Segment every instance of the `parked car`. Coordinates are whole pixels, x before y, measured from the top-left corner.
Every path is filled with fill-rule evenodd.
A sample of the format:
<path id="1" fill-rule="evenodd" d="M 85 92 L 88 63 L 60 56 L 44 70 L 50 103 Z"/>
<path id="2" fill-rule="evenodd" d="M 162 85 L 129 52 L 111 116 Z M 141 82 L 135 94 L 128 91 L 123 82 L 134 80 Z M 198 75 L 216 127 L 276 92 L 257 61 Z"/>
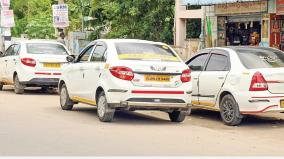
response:
<path id="1" fill-rule="evenodd" d="M 201 50 L 197 55 L 193 57 L 185 63 L 192 69 L 192 103 L 194 107 L 220 111 L 221 116 L 224 123 L 231 126 L 240 124 L 245 114 L 255 114 L 267 112 L 284 112 L 284 54 L 282 51 L 271 48 L 253 47 L 229 47 L 225 48 L 217 48 Z"/>
<path id="2" fill-rule="evenodd" d="M 91 43 L 82 51 L 78 57 L 68 56 L 69 65 L 64 68 L 62 77 L 59 83 L 60 103 L 63 110 L 71 110 L 75 104 L 79 102 L 97 106 L 98 118 L 103 122 L 108 122 L 113 121 L 115 110 L 157 110 L 167 112 L 172 122 L 182 122 L 185 118 L 190 109 L 191 99 L 191 78 L 189 69 L 172 49 L 168 45 L 161 43 L 139 40 L 113 39 L 107 40 L 97 40 Z"/>
<path id="3" fill-rule="evenodd" d="M 66 63 L 66 57 L 70 54 L 65 46 L 57 42 L 44 41 L 38 40 L 23 40 L 25 41 L 16 42 L 9 47 L 5 52 L 0 54 L 0 89 L 1 91 L 4 85 L 14 85 L 14 89 L 15 93 L 20 94 L 24 93 L 24 89 L 27 87 L 40 87 L 44 88 L 53 87 L 57 87 L 59 79 L 61 76 L 61 69 L 63 64 Z"/>

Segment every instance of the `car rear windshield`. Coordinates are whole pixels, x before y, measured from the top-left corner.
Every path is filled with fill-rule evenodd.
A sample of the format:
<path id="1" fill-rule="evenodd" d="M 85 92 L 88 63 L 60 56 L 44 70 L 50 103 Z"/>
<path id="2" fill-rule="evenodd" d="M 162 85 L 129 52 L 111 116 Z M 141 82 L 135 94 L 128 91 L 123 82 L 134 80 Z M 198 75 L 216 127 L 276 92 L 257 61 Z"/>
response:
<path id="1" fill-rule="evenodd" d="M 119 43 L 115 43 L 115 44 L 118 54 L 119 59 L 124 60 L 134 60 L 153 61 L 163 61 L 176 62 L 180 61 L 176 55 L 174 53 L 168 46 L 164 45 L 153 44 L 143 43 L 128 43 L 123 42 Z"/>
<path id="2" fill-rule="evenodd" d="M 41 54 L 58 55 L 66 55 L 68 54 L 66 49 L 61 45 L 57 44 L 53 44 L 39 43 L 30 43 L 28 44 L 27 45 L 27 52 L 30 54 Z"/>
<path id="3" fill-rule="evenodd" d="M 246 48 L 239 48 L 241 49 L 236 49 L 236 53 L 237 52 L 239 56 L 241 61 L 245 67 L 249 69 L 266 68 L 275 68 L 284 67 L 284 52 L 283 52 L 279 50 L 268 48 L 259 48 L 253 49 L 255 48 L 250 48 L 244 49 Z"/>

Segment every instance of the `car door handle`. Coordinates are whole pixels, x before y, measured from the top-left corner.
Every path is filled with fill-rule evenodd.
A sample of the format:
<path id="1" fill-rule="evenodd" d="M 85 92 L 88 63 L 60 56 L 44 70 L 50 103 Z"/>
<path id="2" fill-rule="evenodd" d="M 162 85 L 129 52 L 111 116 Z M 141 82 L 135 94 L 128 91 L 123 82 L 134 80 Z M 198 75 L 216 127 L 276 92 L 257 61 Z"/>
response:
<path id="1" fill-rule="evenodd" d="M 218 79 L 224 79 L 224 77 L 218 77 Z"/>
<path id="2" fill-rule="evenodd" d="M 13 61 L 16 61 L 16 59 L 13 59 Z"/>
<path id="3" fill-rule="evenodd" d="M 194 80 L 198 80 L 198 78 L 193 78 Z"/>
<path id="4" fill-rule="evenodd" d="M 6 62 L 9 60 L 4 60 Z"/>

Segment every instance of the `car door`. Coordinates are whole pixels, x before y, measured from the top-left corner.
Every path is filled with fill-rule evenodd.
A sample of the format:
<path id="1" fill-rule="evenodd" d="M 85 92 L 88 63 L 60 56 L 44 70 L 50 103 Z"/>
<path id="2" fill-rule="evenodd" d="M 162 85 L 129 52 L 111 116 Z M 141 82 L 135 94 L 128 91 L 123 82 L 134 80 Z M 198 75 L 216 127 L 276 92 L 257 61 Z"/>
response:
<path id="1" fill-rule="evenodd" d="M 9 56 L 7 56 L 6 72 L 6 76 L 8 81 L 13 81 L 13 77 L 15 70 L 16 72 L 16 67 L 17 63 L 19 60 L 20 46 L 19 44 L 15 44 Z"/>
<path id="2" fill-rule="evenodd" d="M 5 82 L 3 81 L 5 69 L 6 67 L 6 63 L 4 59 L 6 58 L 4 58 L 5 56 L 4 52 L 2 55 L 1 53 L 0 60 L 0 82 Z"/>
<path id="3" fill-rule="evenodd" d="M 230 69 L 230 65 L 229 54 L 226 52 L 222 50 L 212 50 L 208 61 L 204 71 L 200 74 L 199 79 L 199 104 L 205 106 L 214 107 L 218 95 L 226 79 Z"/>
<path id="4" fill-rule="evenodd" d="M 86 88 L 87 83 L 84 83 L 84 71 L 86 66 L 89 62 L 90 56 L 92 53 L 94 49 L 94 44 L 90 44 L 81 52 L 77 58 L 74 63 L 73 62 L 66 71 L 67 84 L 68 90 L 71 96 L 79 96 L 77 97 L 83 96 L 84 88 Z"/>
<path id="5" fill-rule="evenodd" d="M 99 81 L 104 69 L 106 61 L 106 57 L 105 55 L 107 48 L 105 44 L 101 42 L 98 42 L 96 45 L 89 62 L 86 66 L 84 73 L 85 74 L 84 79 L 84 83 L 88 83 L 88 84 L 85 89 L 86 91 L 84 97 L 90 99 L 95 100 L 95 93 L 97 86 L 98 88 Z"/>
<path id="6" fill-rule="evenodd" d="M 198 105 L 199 103 L 199 93 L 198 84 L 199 76 L 204 69 L 205 65 L 206 62 L 209 56 L 209 54 L 210 50 L 207 50 L 203 51 L 199 54 L 187 62 L 187 64 L 191 70 L 192 84 L 192 104 L 194 104 Z"/>
<path id="7" fill-rule="evenodd" d="M 14 81 L 8 80 L 8 75 L 7 77 L 8 73 L 7 74 L 8 70 L 8 64 L 9 62 L 8 61 L 12 58 L 10 57 L 13 53 L 14 49 L 14 45 L 12 45 L 5 51 L 4 55 L 5 56 L 1 58 L 1 68 L 4 70 L 1 70 L 1 80 L 2 82 L 11 84 Z"/>

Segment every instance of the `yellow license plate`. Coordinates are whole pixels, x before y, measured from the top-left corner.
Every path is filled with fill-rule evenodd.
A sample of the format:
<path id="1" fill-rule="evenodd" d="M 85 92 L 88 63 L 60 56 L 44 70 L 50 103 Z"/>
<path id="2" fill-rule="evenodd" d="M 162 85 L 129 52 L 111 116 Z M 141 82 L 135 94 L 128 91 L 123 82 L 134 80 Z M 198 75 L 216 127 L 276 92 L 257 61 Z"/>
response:
<path id="1" fill-rule="evenodd" d="M 44 63 L 43 66 L 47 68 L 59 68 L 62 66 L 58 63 Z"/>
<path id="2" fill-rule="evenodd" d="M 284 108 L 284 100 L 281 100 L 280 103 L 280 107 L 283 108 Z"/>
<path id="3" fill-rule="evenodd" d="M 170 80 L 171 76 L 167 75 L 144 75 L 144 80 L 148 82 L 170 82 Z"/>

